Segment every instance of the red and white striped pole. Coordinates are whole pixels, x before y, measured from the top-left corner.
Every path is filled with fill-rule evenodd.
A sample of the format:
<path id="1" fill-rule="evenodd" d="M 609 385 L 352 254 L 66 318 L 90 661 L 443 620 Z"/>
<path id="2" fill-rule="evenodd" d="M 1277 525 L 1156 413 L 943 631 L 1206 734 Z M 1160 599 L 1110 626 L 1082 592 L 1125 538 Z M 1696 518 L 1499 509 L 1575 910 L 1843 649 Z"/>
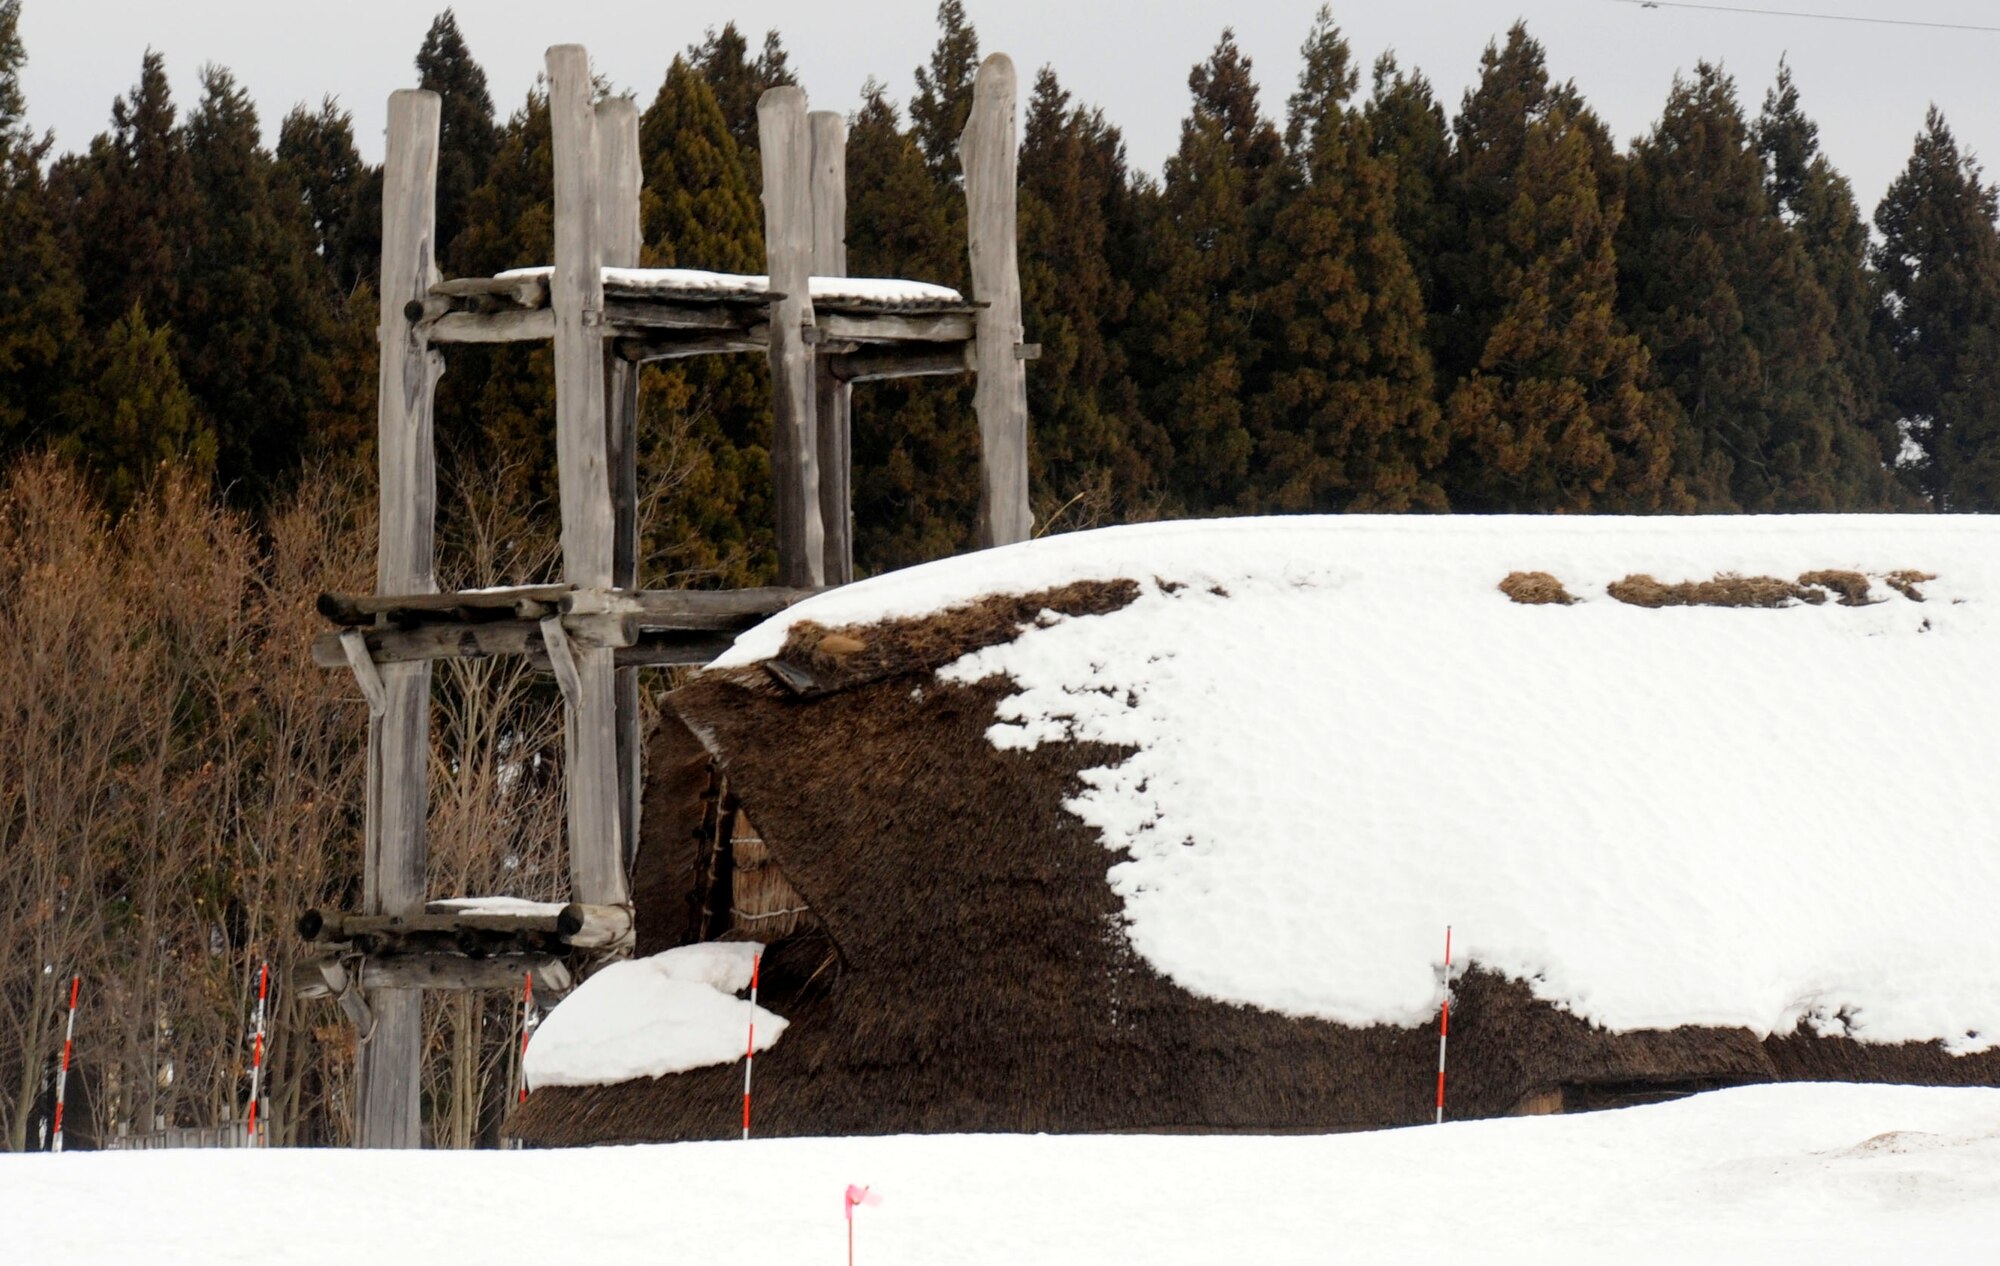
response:
<path id="1" fill-rule="evenodd" d="M 532 1032 L 535 1027 L 532 992 L 532 972 L 524 974 L 524 987 L 519 1064 L 520 1083 L 517 1102 L 524 1103 L 528 1094 L 525 1070 L 525 1058 Z"/>
<path id="2" fill-rule="evenodd" d="M 63 1056 L 57 1079 L 51 1151 L 59 1154 L 63 1149 L 64 1114 L 67 1076 L 71 1064 L 74 1028 L 80 985 L 80 973 L 73 975 L 68 1010 Z"/>
<path id="3" fill-rule="evenodd" d="M 1451 928 L 1448 924 L 1445 945 L 1444 989 L 1440 1020 L 1440 1041 L 1437 1080 L 1435 1124 L 1442 1124 L 1445 1099 L 1445 1068 L 1449 1015 L 1452 959 L 1451 950 Z"/>
<path id="4" fill-rule="evenodd" d="M 257 1122 L 261 1088 L 261 1058 L 264 1044 L 269 977 L 269 963 L 265 961 L 261 963 L 254 1027 L 255 1031 L 250 1099 L 246 1129 L 248 1145 L 257 1146 Z"/>
<path id="5" fill-rule="evenodd" d="M 754 1060 L 754 1018 L 757 999 L 761 953 L 753 955 L 752 978 L 750 984 L 750 1002 L 752 1006 L 745 1062 L 742 1111 L 742 1138 L 747 1141 L 750 1137 L 752 1072 Z"/>

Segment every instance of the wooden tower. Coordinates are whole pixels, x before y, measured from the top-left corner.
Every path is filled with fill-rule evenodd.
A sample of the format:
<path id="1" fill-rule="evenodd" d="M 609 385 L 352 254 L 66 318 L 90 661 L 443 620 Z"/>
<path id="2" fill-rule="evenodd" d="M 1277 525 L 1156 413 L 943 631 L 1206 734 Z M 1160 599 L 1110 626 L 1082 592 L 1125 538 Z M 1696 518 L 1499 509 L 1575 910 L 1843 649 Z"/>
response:
<path id="1" fill-rule="evenodd" d="M 631 925 L 628 873 L 637 838 L 641 771 L 637 668 L 708 662 L 735 633 L 816 588 L 852 580 L 849 403 L 854 382 L 974 372 L 981 443 L 980 545 L 1012 544 L 1030 535 L 1024 362 L 1039 350 L 1022 342 L 1016 243 L 1016 77 L 1005 54 L 982 64 L 962 145 L 973 295 L 902 283 L 845 283 L 845 119 L 835 112 L 809 112 L 799 88 L 774 88 L 759 101 L 767 279 L 640 270 L 638 110 L 627 97 L 595 101 L 586 50 L 569 44 L 547 52 L 554 169 L 554 265 L 487 278 L 441 279 L 434 258 L 440 98 L 420 89 L 391 95 L 384 171 L 379 394 L 380 537 L 375 595 L 322 595 L 320 608 L 338 628 L 315 641 L 316 661 L 353 671 L 370 706 L 363 910 L 352 915 L 307 914 L 300 928 L 325 954 L 310 970 L 309 992 L 333 995 L 361 1030 L 359 1142 L 368 1147 L 417 1147 L 422 990 L 514 988 L 532 974 L 539 994 L 560 993 L 588 960 L 627 951 Z M 426 768 L 433 659 L 523 654 L 554 672 L 564 699 L 570 902 L 559 910 L 526 912 L 426 901 Z M 763 352 L 772 372 L 780 588 L 721 592 L 645 591 L 638 578 L 636 436 L 639 368 L 652 359 Z M 563 581 L 501 592 L 436 593 L 433 395 L 450 344 L 553 341 Z"/>

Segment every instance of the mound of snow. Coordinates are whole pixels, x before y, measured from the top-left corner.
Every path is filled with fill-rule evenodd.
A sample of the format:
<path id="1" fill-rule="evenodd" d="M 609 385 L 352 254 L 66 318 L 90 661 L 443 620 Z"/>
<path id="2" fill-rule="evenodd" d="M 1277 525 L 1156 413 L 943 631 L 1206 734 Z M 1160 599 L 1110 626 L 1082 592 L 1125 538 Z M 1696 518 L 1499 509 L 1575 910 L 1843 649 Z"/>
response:
<path id="1" fill-rule="evenodd" d="M 763 946 L 746 942 L 697 944 L 607 966 L 563 1000 L 538 1026 L 525 1053 L 524 1074 L 530 1087 L 609 1084 L 731 1062 L 743 1056 L 751 1023 L 755 1024 L 756 1050 L 774 1045 L 788 1021 L 734 994 L 750 984 L 753 960 Z"/>
<path id="2" fill-rule="evenodd" d="M 503 1260 L 612 1262 L 670 1260 L 842 1261 L 841 1195 L 848 1183 L 867 1184 L 884 1202 L 855 1212 L 856 1260 L 868 1264 L 1207 1266 L 1217 1261 L 1482 1264 L 1811 1262 L 1816 1266 L 1926 1261 L 1973 1262 L 1990 1256 L 2000 1223 L 2000 1090 L 1789 1084 L 1717 1092 L 1665 1105 L 1572 1116 L 1505 1119 L 1331 1136 L 884 1136 L 496 1152 L 225 1149 L 0 1157 L 0 1206 L 14 1242 L 60 1250 L 54 1261 L 189 1264 Z M 360 1193 L 368 1213 L 325 1236 L 326 1191 Z"/>
<path id="3" fill-rule="evenodd" d="M 742 636 L 722 666 L 772 656 L 795 619 L 832 625 L 927 613 L 995 592 L 1029 592 L 1081 579 L 1134 578 L 1143 595 L 1113 615 L 1053 620 L 942 670 L 944 680 L 1012 679 L 989 736 L 1002 749 L 1081 739 L 1136 748 L 1129 760 L 1088 771 L 1070 810 L 1101 832 L 1133 947 L 1155 966 L 1202 995 L 1348 1023 L 1415 1024 L 1435 1015 L 1444 925 L 1455 925 L 1457 956 L 1531 982 L 1538 995 L 1615 1030 L 1707 1024 L 1786 1032 L 1801 1024 L 1875 1041 L 1939 1039 L 1962 1051 L 2000 1043 L 2000 966 L 1986 929 L 2000 889 L 2000 621 L 2000 521 L 1969 516 L 1752 518 L 1289 518 L 1144 525 L 1057 537 L 896 572 L 811 599 Z M 1670 583 L 1732 573 L 1792 578 L 1816 569 L 1936 572 L 1918 602 L 1876 579 L 1871 606 L 1642 609 L 1609 598 L 1606 585 L 1636 572 Z M 1583 602 L 1568 607 L 1515 605 L 1496 586 L 1514 570 L 1549 571 Z"/>

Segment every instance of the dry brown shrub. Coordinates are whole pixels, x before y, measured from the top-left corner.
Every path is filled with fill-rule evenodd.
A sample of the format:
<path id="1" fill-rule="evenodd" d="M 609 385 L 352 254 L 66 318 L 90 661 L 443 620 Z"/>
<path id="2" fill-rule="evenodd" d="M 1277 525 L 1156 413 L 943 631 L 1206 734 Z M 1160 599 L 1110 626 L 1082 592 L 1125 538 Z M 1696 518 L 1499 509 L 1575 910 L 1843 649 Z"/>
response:
<path id="1" fill-rule="evenodd" d="M 1885 574 L 1883 578 L 1885 582 L 1911 601 L 1921 602 L 1926 600 L 1917 585 L 1937 579 L 1936 574 L 1909 569 L 1902 569 Z"/>
<path id="2" fill-rule="evenodd" d="M 1498 588 L 1513 602 L 1526 605 L 1572 605 L 1580 600 L 1567 592 L 1559 579 L 1546 572 L 1536 571 L 1531 572 L 1515 571 L 1510 573 L 1499 583 Z"/>
<path id="3" fill-rule="evenodd" d="M 1710 580 L 1665 584 L 1646 574 L 1630 575 L 1607 586 L 1608 595 L 1623 603 L 1648 608 L 1695 606 L 1738 608 L 1780 608 L 1796 602 L 1819 604 L 1825 601 L 1825 591 L 1775 577 L 1747 577 L 1724 572 Z"/>
<path id="4" fill-rule="evenodd" d="M 1807 572 L 1798 577 L 1800 585 L 1821 587 L 1835 593 L 1841 606 L 1864 606 L 1880 600 L 1870 598 L 1870 583 L 1867 576 L 1859 572 L 1844 570 L 1823 569 Z"/>

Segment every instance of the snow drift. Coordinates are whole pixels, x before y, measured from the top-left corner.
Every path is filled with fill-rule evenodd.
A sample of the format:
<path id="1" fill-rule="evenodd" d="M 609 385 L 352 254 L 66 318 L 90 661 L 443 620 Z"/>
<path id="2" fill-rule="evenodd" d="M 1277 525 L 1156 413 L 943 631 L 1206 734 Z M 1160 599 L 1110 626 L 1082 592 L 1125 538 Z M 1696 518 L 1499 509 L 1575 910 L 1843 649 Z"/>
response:
<path id="1" fill-rule="evenodd" d="M 538 1027 L 527 1048 L 523 1071 L 530 1087 L 609 1084 L 641 1077 L 654 1077 L 742 1059 L 753 1020 L 758 1051 L 773 1046 L 786 1027 L 785 1019 L 734 995 L 749 986 L 754 958 L 764 947 L 753 942 L 696 944 L 605 967 L 563 1000 Z"/>

